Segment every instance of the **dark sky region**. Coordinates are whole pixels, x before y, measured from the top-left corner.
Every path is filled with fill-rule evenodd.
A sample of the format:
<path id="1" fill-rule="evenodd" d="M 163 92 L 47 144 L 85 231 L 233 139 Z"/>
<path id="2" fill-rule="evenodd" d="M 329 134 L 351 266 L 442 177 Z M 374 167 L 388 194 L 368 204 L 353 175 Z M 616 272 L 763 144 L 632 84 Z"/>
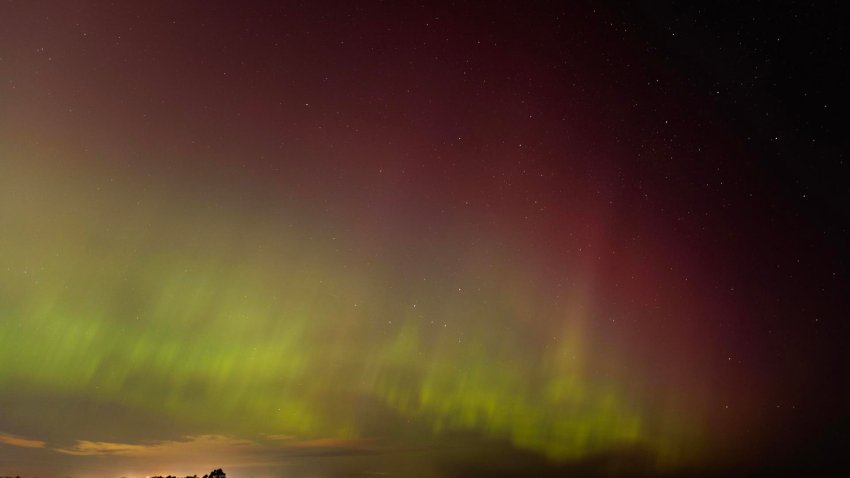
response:
<path id="1" fill-rule="evenodd" d="M 7 1 L 0 2 L 0 476 L 109 478 L 202 474 L 219 467 L 235 477 L 820 476 L 843 457 L 848 428 L 846 352 L 850 306 L 846 101 L 848 14 L 841 2 L 635 2 L 505 2 Z"/>

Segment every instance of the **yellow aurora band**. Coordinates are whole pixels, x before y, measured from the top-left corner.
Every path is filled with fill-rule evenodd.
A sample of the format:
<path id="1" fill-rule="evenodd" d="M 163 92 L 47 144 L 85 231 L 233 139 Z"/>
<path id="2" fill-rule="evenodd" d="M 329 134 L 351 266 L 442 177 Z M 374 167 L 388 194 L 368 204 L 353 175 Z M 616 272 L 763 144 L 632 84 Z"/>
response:
<path id="1" fill-rule="evenodd" d="M 171 183 L 114 175 L 86 175 L 72 168 L 56 170 L 6 148 L 0 179 L 0 292 L 0 387 L 58 396 L 81 396 L 159 415 L 179 423 L 224 428 L 237 435 L 286 434 L 307 437 L 359 437 L 400 431 L 375 429 L 373 409 L 384 419 L 411 422 L 428 437 L 401 436 L 401 440 L 432 441 L 449 432 L 470 432 L 541 453 L 554 460 L 578 459 L 596 453 L 633 448 L 648 451 L 660 468 L 689 460 L 700 451 L 699 417 L 647 405 L 645 394 L 630 389 L 637 376 L 611 373 L 611 350 L 597 350 L 585 323 L 593 307 L 586 293 L 578 290 L 557 307 L 536 308 L 532 272 L 516 265 L 496 264 L 502 278 L 480 280 L 473 260 L 459 265 L 455 277 L 443 278 L 401 272 L 348 249 L 343 238 L 327 235 L 284 214 L 252 214 L 232 205 L 245 197 L 203 189 L 181 190 Z M 546 317 L 545 333 L 528 329 L 521 318 L 532 312 Z M 454 251 L 461 258 L 473 255 Z"/>

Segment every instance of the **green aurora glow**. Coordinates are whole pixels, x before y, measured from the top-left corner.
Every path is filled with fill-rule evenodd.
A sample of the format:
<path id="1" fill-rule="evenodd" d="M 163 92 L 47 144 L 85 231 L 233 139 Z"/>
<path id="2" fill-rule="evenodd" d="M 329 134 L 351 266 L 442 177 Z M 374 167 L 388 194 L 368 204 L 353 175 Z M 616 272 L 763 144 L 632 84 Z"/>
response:
<path id="1" fill-rule="evenodd" d="M 652 451 L 659 467 L 675 463 L 699 451 L 695 419 L 641 405 L 642 396 L 627 393 L 629 384 L 603 368 L 591 369 L 592 359 L 604 364 L 603 355 L 594 353 L 585 322 L 590 310 L 587 294 L 573 293 L 562 308 L 534 312 L 548 317 L 544 344 L 516 323 L 516 316 L 535 309 L 533 289 L 515 280 L 532 272 L 514 267 L 511 278 L 480 281 L 472 292 L 454 285 L 473 283 L 474 266 L 461 264 L 454 280 L 396 280 L 391 271 L 341 249 L 337 238 L 316 238 L 313 231 L 292 227 L 285 214 L 272 224 L 239 214 L 231 205 L 238 198 L 221 196 L 214 208 L 204 202 L 205 193 L 150 190 L 119 177 L 71 180 L 21 161 L 8 163 L 0 176 L 0 215 L 9 234 L 0 235 L 0 288 L 4 292 L 0 306 L 0 386 L 59 396 L 81 395 L 162 416 L 179 423 L 246 436 L 282 434 L 306 437 L 355 437 L 401 432 L 378 428 L 370 419 L 373 408 L 398 420 L 411 420 L 433 437 L 452 431 L 474 432 L 561 459 L 573 459 L 608 450 L 636 446 Z M 421 442 L 432 439 L 407 434 L 405 439 Z"/>

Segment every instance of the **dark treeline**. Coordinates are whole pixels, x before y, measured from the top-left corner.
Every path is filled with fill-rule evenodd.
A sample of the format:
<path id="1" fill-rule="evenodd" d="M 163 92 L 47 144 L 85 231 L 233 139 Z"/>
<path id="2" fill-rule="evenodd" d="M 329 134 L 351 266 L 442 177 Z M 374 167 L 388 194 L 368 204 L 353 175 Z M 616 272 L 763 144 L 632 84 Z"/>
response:
<path id="1" fill-rule="evenodd" d="M 203 475 L 203 478 L 226 478 L 225 472 L 221 469 L 216 469 L 208 474 Z M 162 476 L 155 476 L 150 478 L 179 478 L 173 475 L 169 475 L 164 477 Z M 187 478 L 198 478 L 198 476 L 196 475 L 184 477 Z"/>

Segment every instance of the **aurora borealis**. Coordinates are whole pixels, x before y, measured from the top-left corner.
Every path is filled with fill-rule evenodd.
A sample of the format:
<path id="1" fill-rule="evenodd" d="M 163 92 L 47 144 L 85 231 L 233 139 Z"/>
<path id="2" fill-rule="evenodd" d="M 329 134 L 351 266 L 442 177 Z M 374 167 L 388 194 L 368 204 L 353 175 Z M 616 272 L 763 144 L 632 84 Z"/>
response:
<path id="1" fill-rule="evenodd" d="M 838 349 L 846 330 L 845 215 L 836 204 L 840 149 L 825 102 L 831 83 L 808 82 L 815 113 L 760 86 L 735 83 L 747 70 L 732 55 L 750 51 L 744 39 L 728 54 L 720 34 L 707 43 L 700 35 L 744 18 L 744 10 L 719 19 L 699 10 L 557 4 L 473 3 L 465 5 L 364 2 L 8 2 L 0 10 L 0 476 L 103 477 L 201 474 L 219 466 L 237 478 L 323 476 L 651 476 L 819 466 L 826 460 L 792 453 L 804 443 L 823 450 L 821 439 L 846 424 Z M 776 71 L 806 71 L 778 50 L 766 49 Z M 770 16 L 749 42 L 769 37 L 782 16 Z M 832 12 L 801 9 L 803 22 L 820 21 Z M 784 79 L 783 89 L 820 76 Z M 720 56 L 696 60 L 698 45 Z"/>

